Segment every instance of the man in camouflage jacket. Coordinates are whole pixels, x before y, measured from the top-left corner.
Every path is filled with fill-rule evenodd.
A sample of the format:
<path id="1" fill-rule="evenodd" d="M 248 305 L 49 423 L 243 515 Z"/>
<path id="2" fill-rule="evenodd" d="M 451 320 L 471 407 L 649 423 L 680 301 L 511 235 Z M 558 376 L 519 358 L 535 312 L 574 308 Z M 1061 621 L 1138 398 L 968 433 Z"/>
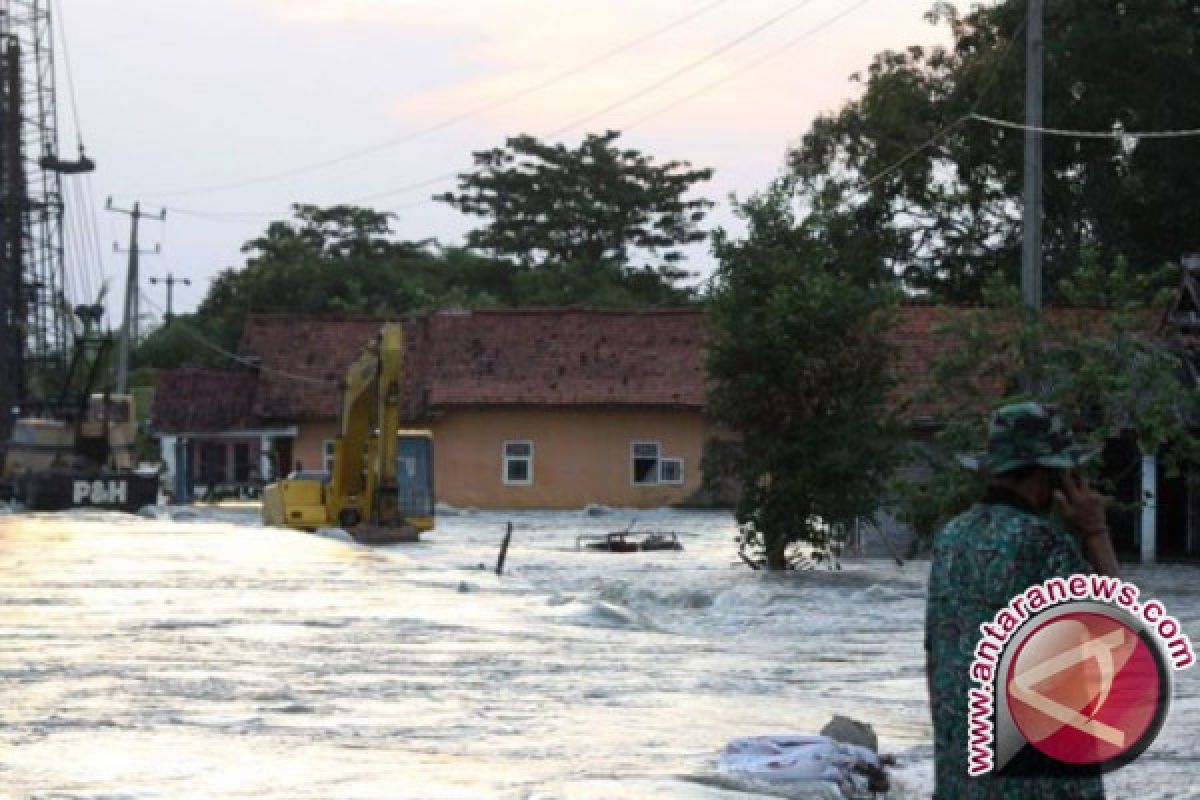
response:
<path id="1" fill-rule="evenodd" d="M 1095 454 L 1073 444 L 1068 430 L 1054 409 L 1035 403 L 1004 406 L 992 417 L 986 454 L 959 460 L 989 477 L 989 487 L 983 500 L 947 524 L 934 539 L 925 629 L 930 697 L 935 738 L 936 800 L 1091 800 L 1105 797 L 1100 776 L 1068 777 L 1021 777 L 992 774 L 971 778 L 967 771 L 969 670 L 982 623 L 987 622 L 1018 593 L 1051 577 L 1093 572 L 1116 573 L 1116 562 L 1105 524 L 1103 499 L 1071 470 Z"/>

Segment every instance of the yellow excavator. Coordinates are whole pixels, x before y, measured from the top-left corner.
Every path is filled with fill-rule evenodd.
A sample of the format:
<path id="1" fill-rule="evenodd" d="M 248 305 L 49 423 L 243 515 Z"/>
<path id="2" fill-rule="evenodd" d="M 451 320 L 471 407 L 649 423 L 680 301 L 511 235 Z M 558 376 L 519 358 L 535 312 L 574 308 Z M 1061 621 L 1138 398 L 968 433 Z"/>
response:
<path id="1" fill-rule="evenodd" d="M 369 544 L 417 541 L 420 534 L 434 527 L 434 511 L 432 435 L 431 431 L 400 429 L 400 412 L 404 357 L 404 333 L 400 323 L 388 323 L 349 368 L 341 390 L 338 435 L 335 442 L 332 474 L 316 476 L 296 475 L 265 487 L 263 498 L 263 521 L 265 525 L 284 526 L 310 531 L 337 525 L 358 541 Z"/>

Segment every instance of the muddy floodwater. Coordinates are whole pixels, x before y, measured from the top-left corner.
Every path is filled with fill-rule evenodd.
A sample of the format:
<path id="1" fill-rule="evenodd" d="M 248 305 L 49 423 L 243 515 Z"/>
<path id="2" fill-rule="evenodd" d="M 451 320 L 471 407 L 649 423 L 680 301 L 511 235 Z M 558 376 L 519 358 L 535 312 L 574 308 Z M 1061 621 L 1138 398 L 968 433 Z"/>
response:
<path id="1" fill-rule="evenodd" d="M 442 513 L 437 531 L 417 545 L 368 549 L 337 538 L 258 528 L 251 511 L 161 510 L 148 516 L 76 515 L 0 516 L 0 797 L 137 799 L 216 798 L 522 798 L 736 798 L 776 796 L 769 787 L 739 784 L 718 774 L 715 758 L 726 741 L 737 736 L 818 730 L 835 712 L 869 721 L 898 761 L 891 798 L 929 797 L 933 779 L 921 640 L 927 563 L 847 562 L 842 570 L 765 577 L 735 563 L 733 519 L 719 512 Z M 1106 778 L 1110 797 L 1147 799 L 1200 797 L 1200 669 L 1177 674 L 1172 710 L 1161 738 L 1138 762 Z M 1133 571 L 1128 575 L 1162 600 L 1194 640 L 1200 639 L 1200 569 L 1178 566 Z M 574 551 L 576 535 L 622 529 L 636 518 L 636 528 L 678 531 L 684 552 L 613 554 Z M 504 577 L 490 572 L 508 519 L 516 526 Z M 837 796 L 793 787 L 784 796 Z"/>

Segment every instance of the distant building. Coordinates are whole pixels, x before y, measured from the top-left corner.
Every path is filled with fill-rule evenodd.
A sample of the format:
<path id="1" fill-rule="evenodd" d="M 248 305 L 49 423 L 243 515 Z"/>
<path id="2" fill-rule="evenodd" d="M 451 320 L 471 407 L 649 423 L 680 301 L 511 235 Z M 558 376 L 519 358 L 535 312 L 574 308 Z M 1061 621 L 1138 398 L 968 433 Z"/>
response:
<path id="1" fill-rule="evenodd" d="M 434 431 L 435 489 L 439 500 L 454 506 L 497 509 L 578 508 L 591 504 L 641 508 L 712 502 L 702 490 L 702 455 L 717 432 L 705 414 L 707 324 L 699 310 L 604 311 L 573 309 L 434 311 L 406 321 L 407 357 L 403 397 L 405 424 Z M 337 432 L 338 381 L 384 321 L 376 318 L 261 314 L 247 319 L 240 352 L 255 367 L 231 372 L 187 369 L 164 372 L 159 379 L 150 421 L 172 475 L 183 457 L 194 487 L 223 486 L 272 479 L 295 470 L 328 471 Z M 1124 557 L 1200 557 L 1200 496 L 1181 478 L 1162 475 L 1153 454 L 1140 454 L 1131 438 L 1112 441 L 1105 460 L 1130 465 L 1118 475 L 1118 499 L 1134 504 L 1147 497 L 1144 507 L 1115 513 L 1115 542 Z M 913 302 L 901 307 L 890 337 L 901 382 L 896 401 L 919 396 L 932 380 L 934 366 L 957 346 L 954 338 L 937 331 L 963 313 L 964 309 Z M 1200 372 L 1200 264 L 1190 269 L 1162 334 L 1188 358 L 1190 381 Z M 912 437 L 931 438 L 941 410 L 925 399 L 907 409 Z M 1072 326 L 1092 327 L 1103 322 L 1104 312 L 1050 310 Z M 903 549 L 912 537 L 882 512 L 876 521 L 895 548 Z M 863 552 L 886 554 L 885 539 L 866 527 L 857 536 Z"/>
<path id="2" fill-rule="evenodd" d="M 549 310 L 445 311 L 427 314 L 406 322 L 407 353 L 403 402 L 406 424 L 430 428 L 434 434 L 435 488 L 440 500 L 455 506 L 497 508 L 576 508 L 591 504 L 634 507 L 677 505 L 701 500 L 701 459 L 711 429 L 704 415 L 706 384 L 703 356 L 707 333 L 702 313 L 691 309 L 642 311 Z M 150 419 L 172 473 L 178 441 L 189 441 L 187 458 L 195 486 L 231 484 L 245 479 L 249 462 L 267 479 L 297 469 L 327 471 L 337 430 L 338 380 L 382 324 L 380 319 L 255 315 L 248 318 L 240 350 L 259 364 L 257 370 L 231 374 L 225 391 L 221 374 L 187 369 L 161 375 Z"/>

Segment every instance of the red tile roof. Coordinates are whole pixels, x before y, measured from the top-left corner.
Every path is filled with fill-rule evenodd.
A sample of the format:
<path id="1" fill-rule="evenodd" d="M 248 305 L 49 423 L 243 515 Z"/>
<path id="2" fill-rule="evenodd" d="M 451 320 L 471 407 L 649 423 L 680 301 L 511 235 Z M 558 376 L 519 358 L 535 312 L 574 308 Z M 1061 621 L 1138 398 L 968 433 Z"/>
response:
<path id="1" fill-rule="evenodd" d="M 407 416 L 419 417 L 441 408 L 466 405 L 625 405 L 703 408 L 706 390 L 703 354 L 707 331 L 702 313 L 694 309 L 607 311 L 572 309 L 535 309 L 531 310 L 447 311 L 430 313 L 405 322 L 409 363 L 405 371 Z M 241 350 L 260 359 L 261 373 L 253 413 L 269 421 L 331 419 L 337 412 L 336 383 L 384 321 L 377 318 L 261 314 L 248 317 Z"/>
<path id="2" fill-rule="evenodd" d="M 378 332 L 384 320 L 380 318 L 321 316 L 290 314 L 252 314 L 246 319 L 240 351 L 261 360 L 261 371 L 253 405 L 254 414 L 261 419 L 280 422 L 319 420 L 336 418 L 338 406 L 338 385 L 348 368 L 364 347 Z"/>
<path id="3" fill-rule="evenodd" d="M 199 433 L 243 429 L 253 424 L 252 405 L 257 377 L 252 371 L 228 371 L 187 368 L 162 372 L 157 377 L 154 397 L 149 414 L 150 427 L 158 432 L 190 432 Z"/>
<path id="4" fill-rule="evenodd" d="M 1003 311 L 912 302 L 901 306 L 890 336 L 894 349 L 894 367 L 899 383 L 893 397 L 894 402 L 906 404 L 904 416 L 910 419 L 932 419 L 966 402 L 973 406 L 975 398 L 930 397 L 936 365 L 952 356 L 964 344 L 959 337 L 945 330 L 974 312 L 986 314 L 980 321 L 994 332 L 1014 332 L 1020 320 L 1020 311 Z M 1111 312 L 1093 309 L 1051 308 L 1044 313 L 1050 332 L 1089 333 L 1102 336 L 1108 334 Z M 999 349 L 988 354 L 986 362 L 975 365 L 974 384 L 980 393 L 981 413 L 990 409 L 994 400 L 1012 389 L 1003 385 L 1002 375 L 1009 374 L 1008 366 L 1013 354 Z"/>
<path id="5" fill-rule="evenodd" d="M 596 406 L 600 405 L 659 406 L 703 409 L 707 383 L 703 354 L 709 336 L 705 318 L 698 309 L 639 311 L 550 310 L 441 312 L 425 316 L 410 330 L 420 411 L 468 405 Z"/>
<path id="6" fill-rule="evenodd" d="M 408 348 L 405 394 L 406 418 L 421 419 L 444 408 L 489 405 L 580 406 L 650 406 L 704 409 L 706 390 L 704 352 L 708 339 L 707 321 L 698 309 L 607 311 L 575 309 L 440 311 L 405 321 Z M 336 418 L 338 397 L 337 385 L 349 365 L 384 323 L 380 318 L 261 314 L 248 317 L 241 351 L 262 361 L 257 386 L 242 373 L 235 392 L 218 391 L 167 372 L 156 399 L 157 430 L 184 430 L 189 419 L 210 427 L 235 418 L 271 424 Z M 912 302 L 901 307 L 891 334 L 900 384 L 894 400 L 911 402 L 905 416 L 918 417 L 937 413 L 934 404 L 920 395 L 931 383 L 934 365 L 960 346 L 955 337 L 938 335 L 939 328 L 961 317 L 968 309 Z M 1051 310 L 1057 322 L 1094 328 L 1103 318 L 1102 312 Z M 200 410 L 207 396 L 215 408 Z M 995 394 L 1004 389 L 997 385 L 984 388 Z"/>

